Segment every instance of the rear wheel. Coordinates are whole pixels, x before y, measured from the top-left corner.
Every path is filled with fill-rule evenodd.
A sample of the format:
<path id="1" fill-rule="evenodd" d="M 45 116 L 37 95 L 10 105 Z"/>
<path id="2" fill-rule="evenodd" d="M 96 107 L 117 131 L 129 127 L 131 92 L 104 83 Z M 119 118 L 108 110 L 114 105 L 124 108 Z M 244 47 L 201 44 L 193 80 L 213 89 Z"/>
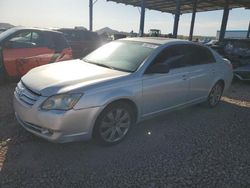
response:
<path id="1" fill-rule="evenodd" d="M 112 104 L 105 109 L 104 110 L 98 118 L 94 129 L 94 138 L 100 143 L 106 145 L 111 145 L 116 144 L 123 140 L 126 136 L 131 128 L 134 121 L 134 116 L 132 108 L 128 105 L 128 104 L 120 102 L 122 103 L 118 103 Z"/>
<path id="2" fill-rule="evenodd" d="M 209 94 L 207 101 L 208 106 L 211 107 L 215 107 L 220 102 L 221 96 L 222 96 L 224 87 L 223 88 L 223 83 L 219 82 L 217 82 L 213 87 Z"/>

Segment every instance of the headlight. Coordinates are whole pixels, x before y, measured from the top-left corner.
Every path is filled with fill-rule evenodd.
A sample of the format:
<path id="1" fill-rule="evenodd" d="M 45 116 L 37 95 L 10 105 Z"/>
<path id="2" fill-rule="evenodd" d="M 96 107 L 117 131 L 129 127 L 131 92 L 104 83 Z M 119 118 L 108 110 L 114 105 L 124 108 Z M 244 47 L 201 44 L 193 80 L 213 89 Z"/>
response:
<path id="1" fill-rule="evenodd" d="M 42 103 L 41 108 L 43 110 L 68 110 L 72 109 L 79 100 L 81 98 L 82 94 L 58 94 L 60 95 L 55 95 L 50 97 Z"/>

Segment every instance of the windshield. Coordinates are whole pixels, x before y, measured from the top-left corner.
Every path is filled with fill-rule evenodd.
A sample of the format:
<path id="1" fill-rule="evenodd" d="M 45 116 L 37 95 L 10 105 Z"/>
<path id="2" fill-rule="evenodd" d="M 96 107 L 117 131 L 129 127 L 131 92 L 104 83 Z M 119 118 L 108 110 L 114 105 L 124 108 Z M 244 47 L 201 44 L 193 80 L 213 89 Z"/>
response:
<path id="1" fill-rule="evenodd" d="M 137 69 L 141 64 L 150 54 L 154 49 L 158 47 L 158 45 L 140 42 L 126 41 L 114 41 L 116 42 L 111 42 L 99 48 L 87 56 L 83 59 L 84 61 L 102 66 L 118 70 L 129 72 L 133 72 L 137 70 Z"/>

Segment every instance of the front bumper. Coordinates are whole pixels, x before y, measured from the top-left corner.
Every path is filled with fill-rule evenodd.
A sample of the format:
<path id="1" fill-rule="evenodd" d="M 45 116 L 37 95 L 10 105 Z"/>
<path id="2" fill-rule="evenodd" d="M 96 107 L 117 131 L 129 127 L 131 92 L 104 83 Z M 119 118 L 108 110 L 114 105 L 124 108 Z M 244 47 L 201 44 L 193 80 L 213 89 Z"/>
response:
<path id="1" fill-rule="evenodd" d="M 49 141 L 61 143 L 74 141 L 81 140 L 89 140 L 92 136 L 92 132 L 97 116 L 101 110 L 101 107 L 97 107 L 85 109 L 64 111 L 53 110 L 49 111 L 44 111 L 40 110 L 39 105 L 47 98 L 43 97 L 39 98 L 34 105 L 30 106 L 21 101 L 15 93 L 13 101 L 14 108 L 16 117 L 19 123 L 28 131 L 36 135 Z"/>

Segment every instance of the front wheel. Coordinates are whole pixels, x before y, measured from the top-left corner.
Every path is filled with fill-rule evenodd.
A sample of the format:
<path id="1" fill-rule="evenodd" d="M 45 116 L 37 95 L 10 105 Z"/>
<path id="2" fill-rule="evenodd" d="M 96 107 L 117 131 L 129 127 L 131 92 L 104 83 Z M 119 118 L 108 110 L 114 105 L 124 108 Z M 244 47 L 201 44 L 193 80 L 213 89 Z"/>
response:
<path id="1" fill-rule="evenodd" d="M 215 107 L 220 101 L 221 97 L 223 93 L 223 84 L 221 82 L 217 82 L 213 87 L 209 94 L 207 101 L 208 106 L 211 107 Z"/>
<path id="2" fill-rule="evenodd" d="M 134 121 L 134 116 L 133 111 L 131 107 L 125 103 L 116 103 L 114 104 L 109 106 L 101 113 L 96 122 L 96 124 L 94 128 L 94 138 L 100 143 L 106 145 L 111 145 L 116 144 L 123 140 L 126 136 L 131 128 Z"/>

